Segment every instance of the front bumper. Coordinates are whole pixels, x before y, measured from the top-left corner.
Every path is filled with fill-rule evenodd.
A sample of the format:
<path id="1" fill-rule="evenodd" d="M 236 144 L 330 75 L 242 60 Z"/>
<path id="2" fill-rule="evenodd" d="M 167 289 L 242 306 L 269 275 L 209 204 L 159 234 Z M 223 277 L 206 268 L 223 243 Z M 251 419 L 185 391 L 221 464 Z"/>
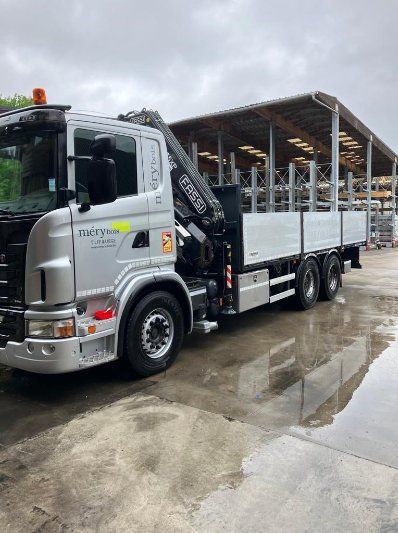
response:
<path id="1" fill-rule="evenodd" d="M 21 342 L 9 341 L 4 348 L 0 348 L 0 363 L 12 367 L 32 372 L 44 374 L 51 374 L 64 373 L 76 371 L 82 368 L 79 363 L 80 355 L 80 342 L 78 337 L 70 337 L 72 338 L 54 339 L 49 339 L 27 338 Z M 55 346 L 55 351 L 50 355 L 46 355 L 49 345 Z"/>

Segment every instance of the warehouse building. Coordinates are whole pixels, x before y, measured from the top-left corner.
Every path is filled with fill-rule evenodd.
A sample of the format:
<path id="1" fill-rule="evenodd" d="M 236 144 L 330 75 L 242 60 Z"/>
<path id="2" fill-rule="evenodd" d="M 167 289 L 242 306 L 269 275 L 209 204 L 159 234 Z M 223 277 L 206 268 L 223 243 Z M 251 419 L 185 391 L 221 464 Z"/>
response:
<path id="1" fill-rule="evenodd" d="M 397 154 L 336 98 L 320 91 L 269 101 L 182 120 L 170 124 L 171 129 L 189 154 L 204 178 L 212 185 L 219 185 L 240 183 L 244 210 L 274 212 L 272 211 L 366 209 L 369 215 L 368 238 L 382 239 L 385 244 L 394 245 L 397 239 L 395 216 L 396 206 L 396 172 Z"/>

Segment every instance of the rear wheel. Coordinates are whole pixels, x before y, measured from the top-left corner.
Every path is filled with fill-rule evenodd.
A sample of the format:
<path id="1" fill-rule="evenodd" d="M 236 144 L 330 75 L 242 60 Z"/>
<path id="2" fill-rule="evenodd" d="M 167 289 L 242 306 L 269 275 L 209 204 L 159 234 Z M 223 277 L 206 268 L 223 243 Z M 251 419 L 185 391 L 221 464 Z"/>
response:
<path id="1" fill-rule="evenodd" d="M 181 306 L 175 297 L 165 291 L 158 291 L 145 295 L 132 311 L 127 323 L 125 337 L 125 351 L 124 356 L 125 360 L 136 375 L 143 377 L 152 375 L 169 368 L 176 358 L 183 342 L 184 334 L 184 324 Z"/>
<path id="2" fill-rule="evenodd" d="M 296 302 L 298 307 L 305 310 L 313 307 L 317 301 L 320 285 L 320 276 L 317 262 L 312 258 L 308 258 L 301 266 L 298 277 L 296 291 Z"/>
<path id="3" fill-rule="evenodd" d="M 338 292 L 340 284 L 341 278 L 341 267 L 339 259 L 336 255 L 330 255 L 326 260 L 323 270 L 323 278 L 322 278 L 320 294 L 321 298 L 325 300 L 331 300 L 335 298 Z"/>

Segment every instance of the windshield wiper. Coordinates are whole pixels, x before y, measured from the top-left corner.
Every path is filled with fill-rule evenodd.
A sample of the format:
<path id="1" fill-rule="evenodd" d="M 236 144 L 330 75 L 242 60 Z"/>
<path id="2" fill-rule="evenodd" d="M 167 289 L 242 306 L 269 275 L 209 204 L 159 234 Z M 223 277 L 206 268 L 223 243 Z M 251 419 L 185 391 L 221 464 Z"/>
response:
<path id="1" fill-rule="evenodd" d="M 14 213 L 12 211 L 5 209 L 0 209 L 0 214 L 8 215 L 13 216 L 14 216 Z"/>

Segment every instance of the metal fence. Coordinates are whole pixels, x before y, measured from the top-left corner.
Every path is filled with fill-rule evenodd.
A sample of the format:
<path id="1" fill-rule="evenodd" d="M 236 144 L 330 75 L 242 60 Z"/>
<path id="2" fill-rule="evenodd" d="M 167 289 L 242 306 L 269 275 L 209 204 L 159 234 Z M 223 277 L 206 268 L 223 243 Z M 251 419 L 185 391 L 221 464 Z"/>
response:
<path id="1" fill-rule="evenodd" d="M 203 177 L 210 186 L 232 184 L 240 184 L 243 210 L 254 212 L 295 211 L 331 209 L 333 200 L 333 184 L 331 180 L 331 164 L 316 165 L 314 161 L 305 166 L 297 166 L 292 162 L 286 167 L 276 168 L 272 180 L 268 170 L 254 167 L 250 170 L 244 171 L 237 169 L 234 174 L 226 173 L 220 175 L 204 173 Z"/>
<path id="2" fill-rule="evenodd" d="M 292 163 L 285 167 L 276 168 L 272 187 L 269 171 L 255 167 L 250 170 L 243 171 L 238 169 L 234 173 L 214 174 L 203 173 L 204 180 L 211 186 L 240 183 L 242 192 L 242 199 L 254 199 L 249 203 L 254 211 L 268 210 L 273 211 L 318 210 L 332 209 L 334 194 L 334 184 L 331 178 L 332 167 L 331 163 L 318 164 L 312 161 L 307 165 L 299 166 Z M 353 208 L 355 196 L 359 193 L 367 193 L 367 174 L 355 175 L 349 172 L 345 178 L 340 177 L 338 182 L 339 208 Z M 371 191 L 387 192 L 394 205 L 396 196 L 392 193 L 393 185 L 391 176 L 382 178 L 373 178 L 371 182 Z"/>
<path id="3" fill-rule="evenodd" d="M 249 170 L 244 171 L 236 169 L 234 173 L 214 174 L 203 173 L 203 177 L 210 186 L 233 184 L 241 184 L 241 203 L 243 212 L 316 211 L 333 210 L 335 194 L 331 163 L 321 164 L 312 161 L 308 164 L 300 166 L 290 162 L 288 166 L 275 169 L 274 176 L 270 176 L 270 169 L 253 167 Z M 371 221 L 373 240 L 379 240 L 379 235 L 382 242 L 395 242 L 398 238 L 398 226 L 396 212 L 397 207 L 395 190 L 396 186 L 395 177 L 372 178 L 368 190 L 368 176 L 364 174 L 358 175 L 348 172 L 345 177 L 340 177 L 338 181 L 338 210 L 367 210 Z M 374 192 L 378 192 L 379 200 L 373 198 Z"/>

